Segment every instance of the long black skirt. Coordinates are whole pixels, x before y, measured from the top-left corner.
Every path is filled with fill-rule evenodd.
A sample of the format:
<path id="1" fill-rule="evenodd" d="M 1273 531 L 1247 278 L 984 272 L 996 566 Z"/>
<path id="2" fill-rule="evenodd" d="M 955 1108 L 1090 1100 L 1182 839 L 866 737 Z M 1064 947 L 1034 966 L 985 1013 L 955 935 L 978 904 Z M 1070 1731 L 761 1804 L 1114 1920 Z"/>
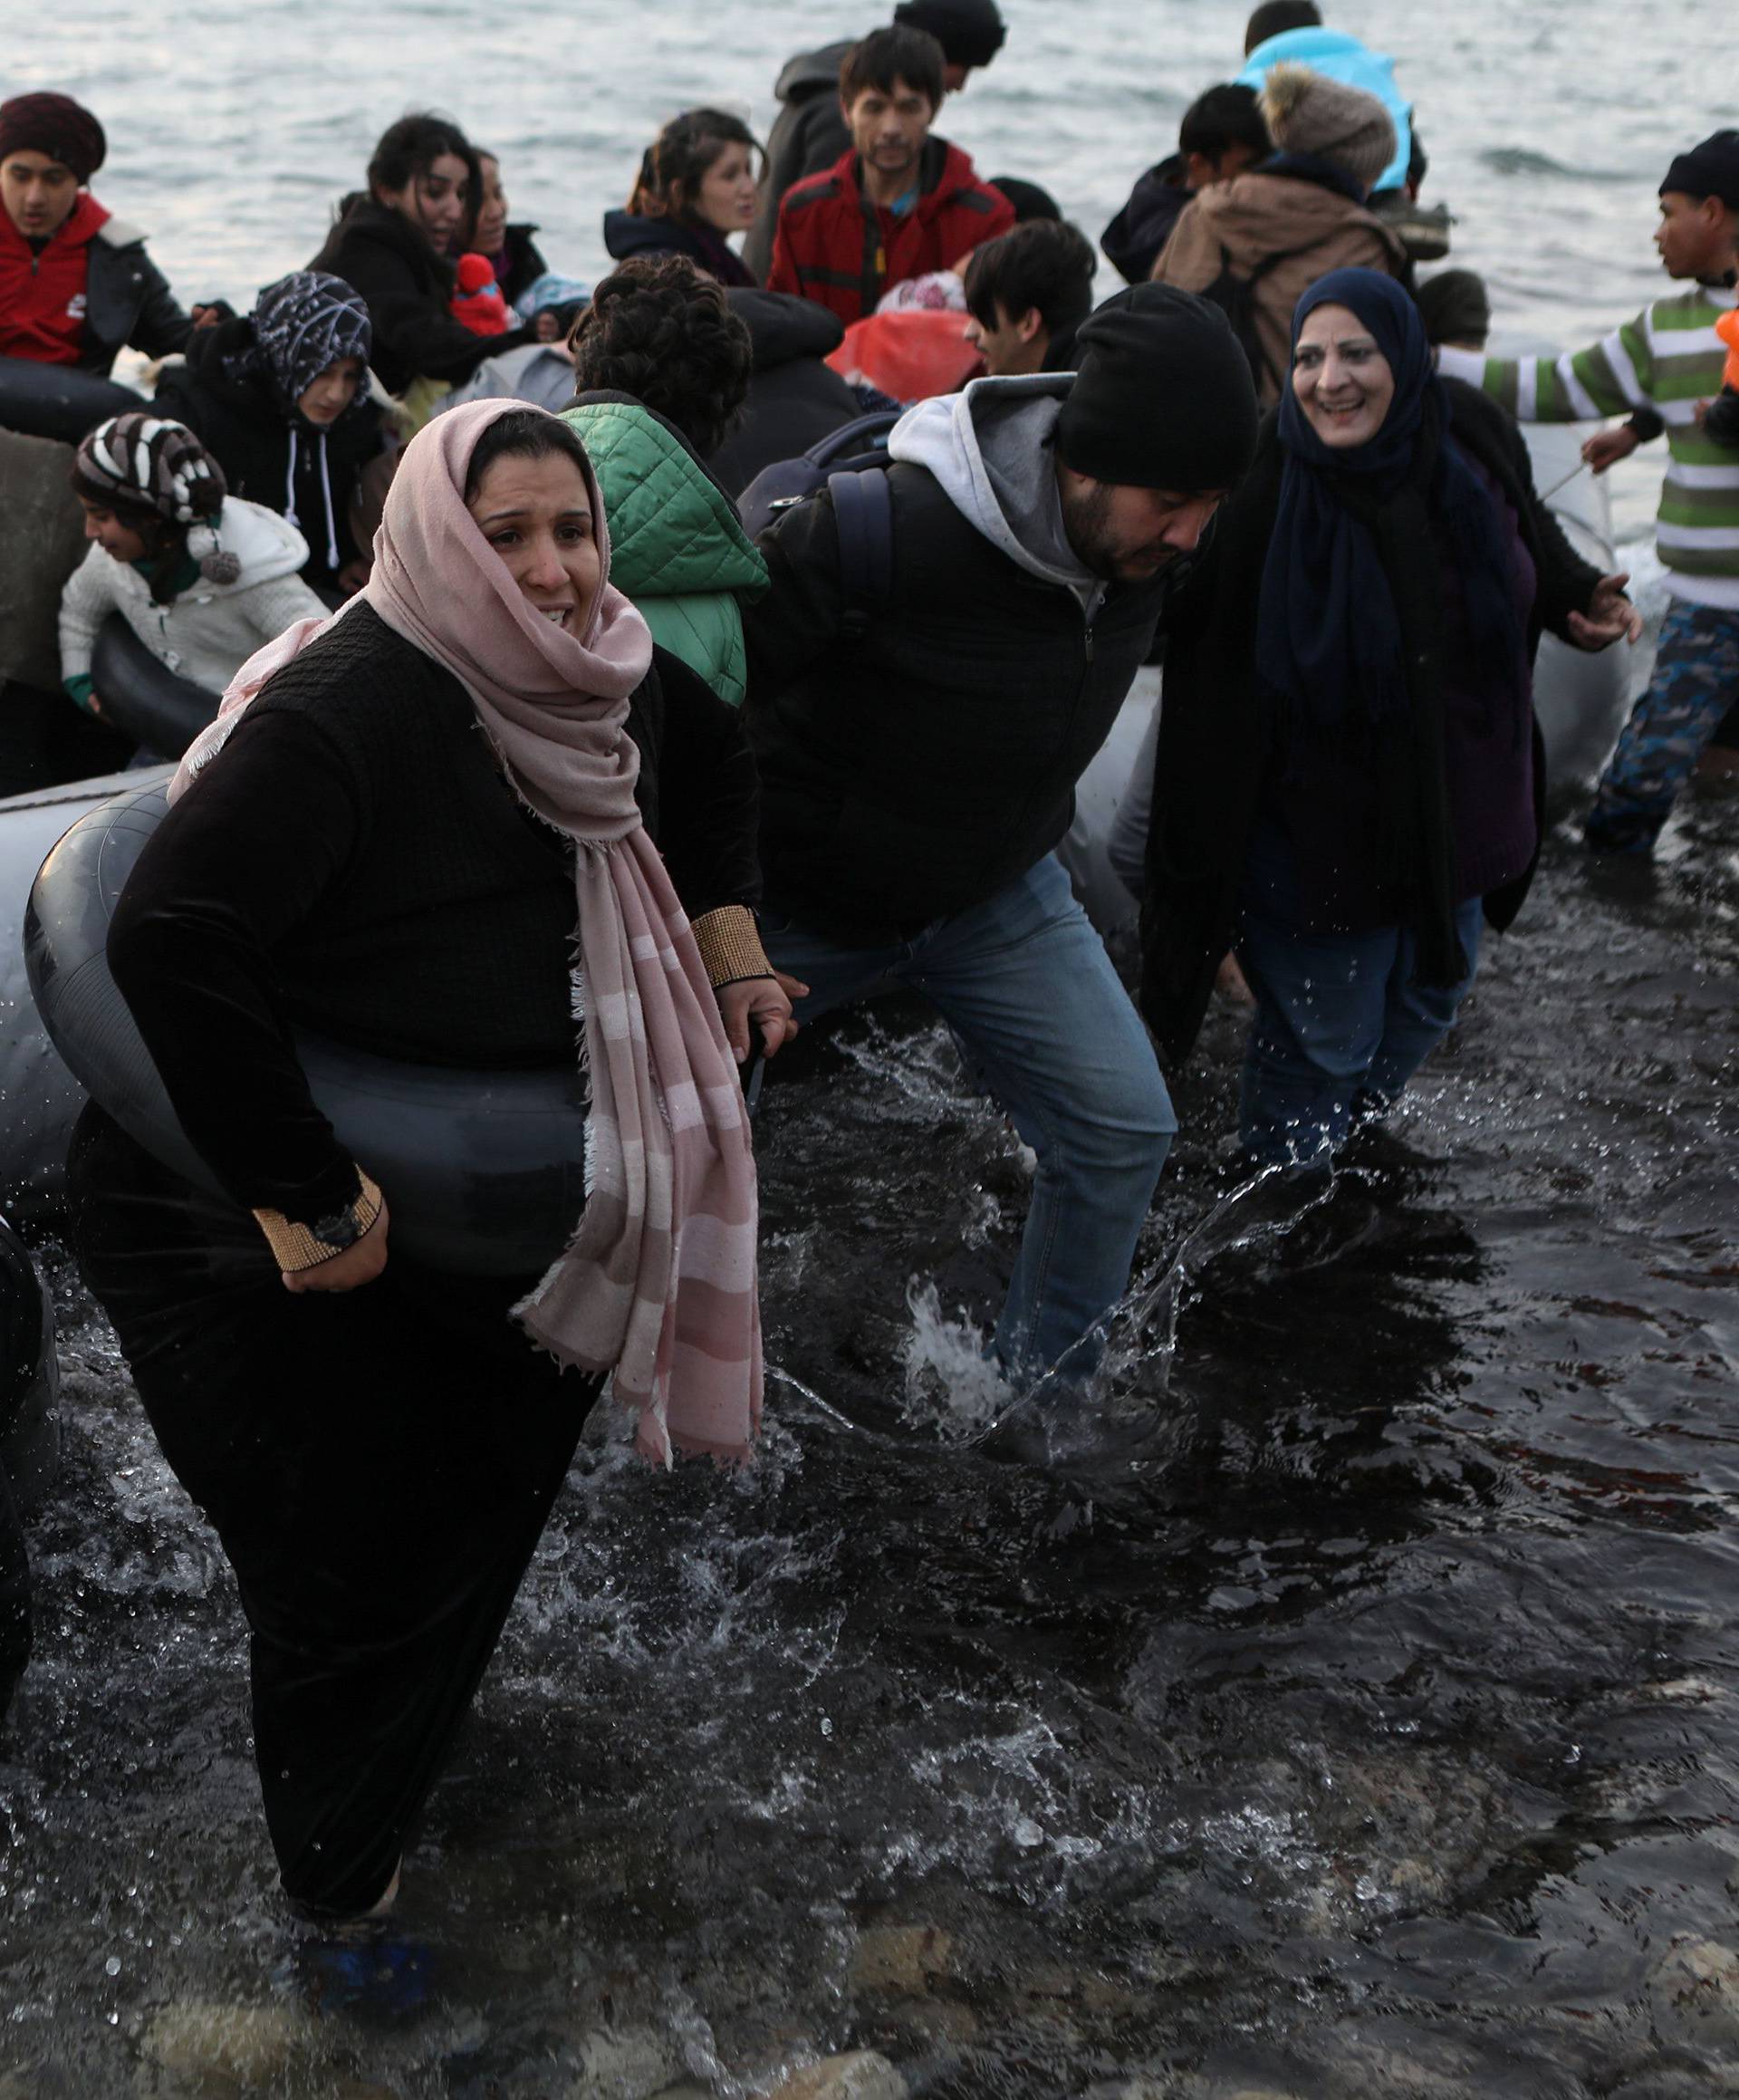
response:
<path id="1" fill-rule="evenodd" d="M 77 1250 L 86 1281 L 112 1323 L 168 1463 L 219 1533 L 249 1623 L 255 1740 L 266 1818 L 288 1896 L 313 1915 L 355 1916 L 382 1895 L 495 1643 L 602 1381 L 561 1371 L 509 1320 L 509 1307 L 536 1279 L 463 1278 L 426 1270 L 393 1254 L 380 1279 L 351 1294 L 289 1294 L 253 1218 L 197 1190 L 149 1157 L 94 1105 L 81 1118 L 69 1161 Z"/>

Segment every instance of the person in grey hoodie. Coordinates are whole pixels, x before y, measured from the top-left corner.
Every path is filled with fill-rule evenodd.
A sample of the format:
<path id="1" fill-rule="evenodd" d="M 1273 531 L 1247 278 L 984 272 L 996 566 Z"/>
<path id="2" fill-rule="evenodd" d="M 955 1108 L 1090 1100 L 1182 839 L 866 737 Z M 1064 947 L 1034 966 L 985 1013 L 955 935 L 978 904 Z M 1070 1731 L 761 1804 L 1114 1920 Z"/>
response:
<path id="1" fill-rule="evenodd" d="M 792 184 L 832 167 L 851 143 L 839 97 L 841 65 L 858 40 L 845 39 L 789 59 L 774 88 L 781 108 L 767 140 L 754 220 L 744 245 L 743 259 L 758 284 L 764 284 L 770 268 L 780 204 Z M 895 24 L 927 31 L 943 45 L 944 83 L 947 92 L 961 91 L 972 72 L 991 63 L 1005 39 L 1006 30 L 995 0 L 901 0 L 893 12 Z"/>
<path id="2" fill-rule="evenodd" d="M 1104 739 L 1154 639 L 1169 586 L 1254 452 L 1257 413 L 1248 367 L 1223 314 L 1199 297 L 1149 284 L 1117 295 L 1081 327 L 1079 371 L 985 380 L 911 409 L 889 439 L 893 581 L 882 606 L 865 606 L 843 577 L 834 501 L 826 489 L 785 513 L 761 538 L 772 587 L 744 616 L 750 669 L 745 717 L 762 775 L 763 941 L 777 966 L 811 987 L 797 1010 L 805 1017 L 901 981 L 934 1000 L 1038 1158 L 1031 1211 L 993 1348 L 1014 1384 L 1090 1365 L 1104 1316 L 1126 1289 L 1137 1238 L 1177 1124 L 1149 1042 L 1053 851 L 1070 824 L 1075 783 Z"/>

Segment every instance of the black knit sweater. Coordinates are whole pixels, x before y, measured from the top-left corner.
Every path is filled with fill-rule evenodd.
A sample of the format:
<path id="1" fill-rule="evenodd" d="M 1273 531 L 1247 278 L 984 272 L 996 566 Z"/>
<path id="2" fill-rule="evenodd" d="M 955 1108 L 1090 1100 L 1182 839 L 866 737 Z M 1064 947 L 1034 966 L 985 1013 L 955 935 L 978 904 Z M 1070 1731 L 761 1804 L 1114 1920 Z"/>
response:
<path id="1" fill-rule="evenodd" d="M 125 888 L 109 936 L 109 962 L 191 1142 L 236 1202 L 307 1222 L 345 1208 L 359 1190 L 355 1166 L 311 1099 L 290 1033 L 298 1025 L 384 1057 L 453 1066 L 528 1067 L 570 1064 L 577 1052 L 569 971 L 576 909 L 570 842 L 529 814 L 504 781 L 461 683 L 360 604 L 271 680 L 199 785 L 162 822 Z M 736 714 L 680 661 L 661 650 L 631 703 L 628 728 L 641 752 L 638 800 L 688 916 L 757 900 L 755 768 Z"/>

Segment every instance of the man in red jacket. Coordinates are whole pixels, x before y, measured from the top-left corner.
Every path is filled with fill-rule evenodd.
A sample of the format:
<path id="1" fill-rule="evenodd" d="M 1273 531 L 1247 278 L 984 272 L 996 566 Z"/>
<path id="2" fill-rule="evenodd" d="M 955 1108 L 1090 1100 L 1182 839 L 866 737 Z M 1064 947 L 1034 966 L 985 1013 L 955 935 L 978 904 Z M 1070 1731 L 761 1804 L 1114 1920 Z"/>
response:
<path id="1" fill-rule="evenodd" d="M 851 148 L 831 170 L 793 185 L 781 204 L 767 290 L 800 294 L 827 307 L 849 325 L 872 313 L 888 289 L 912 277 L 956 266 L 978 246 L 1014 226 L 1014 207 L 1000 192 L 977 178 L 969 157 L 929 130 L 945 92 L 943 47 L 927 32 L 896 25 L 875 32 L 851 49 L 841 69 L 841 105 L 851 135 Z"/>
<path id="2" fill-rule="evenodd" d="M 0 101 L 0 356 L 107 373 L 125 344 L 157 358 L 184 350 L 193 331 L 232 316 L 222 301 L 184 313 L 147 254 L 139 230 L 114 218 L 85 187 L 107 155 L 103 127 L 91 112 L 66 95 L 43 91 Z"/>

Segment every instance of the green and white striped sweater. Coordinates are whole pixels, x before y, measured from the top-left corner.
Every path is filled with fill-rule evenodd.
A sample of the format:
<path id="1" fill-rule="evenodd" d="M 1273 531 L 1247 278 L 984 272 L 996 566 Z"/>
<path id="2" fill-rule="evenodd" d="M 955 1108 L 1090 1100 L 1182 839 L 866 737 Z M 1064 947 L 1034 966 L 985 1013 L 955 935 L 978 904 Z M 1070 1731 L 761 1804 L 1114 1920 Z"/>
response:
<path id="1" fill-rule="evenodd" d="M 1695 421 L 1696 406 L 1720 390 L 1725 352 L 1713 324 L 1735 301 L 1733 289 L 1698 284 L 1677 295 L 1661 299 L 1591 348 L 1556 358 L 1499 360 L 1446 347 L 1439 353 L 1443 373 L 1471 381 L 1496 398 L 1523 422 L 1595 420 L 1650 407 L 1665 420 L 1670 457 L 1657 516 L 1657 546 L 1671 592 L 1682 600 L 1739 610 L 1739 452 L 1707 441 Z"/>

